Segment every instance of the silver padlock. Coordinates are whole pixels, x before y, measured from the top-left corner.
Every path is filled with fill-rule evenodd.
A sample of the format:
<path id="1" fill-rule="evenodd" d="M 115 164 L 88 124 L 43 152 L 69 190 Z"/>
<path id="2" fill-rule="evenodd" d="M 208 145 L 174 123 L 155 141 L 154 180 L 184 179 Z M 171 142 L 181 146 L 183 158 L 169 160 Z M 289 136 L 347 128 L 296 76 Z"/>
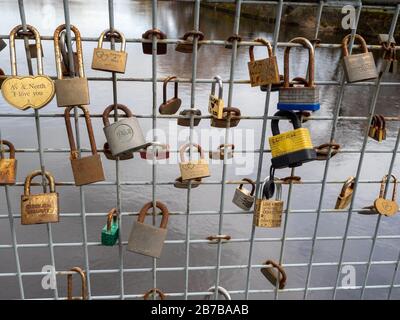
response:
<path id="1" fill-rule="evenodd" d="M 169 215 L 167 207 L 161 202 L 157 201 L 155 206 L 162 211 L 162 220 L 159 228 L 154 226 L 150 225 L 144 223 L 145 217 L 149 209 L 153 207 L 153 202 L 148 203 L 140 210 L 138 220 L 134 222 L 128 241 L 127 250 L 144 255 L 156 258 L 160 258 L 167 232 L 167 226 Z"/>
<path id="2" fill-rule="evenodd" d="M 240 186 L 236 188 L 232 202 L 240 208 L 247 211 L 251 209 L 254 203 L 255 197 L 254 198 L 255 188 L 255 184 L 253 180 L 248 178 L 245 178 L 241 180 L 250 183 L 252 187 L 251 191 L 247 190 L 248 189 L 243 188 L 243 183 L 239 185 Z"/>
<path id="3" fill-rule="evenodd" d="M 134 151 L 145 148 L 152 143 L 146 143 L 141 129 L 137 119 L 132 113 L 129 108 L 124 105 L 118 104 L 117 103 L 116 108 L 122 110 L 126 114 L 127 118 L 122 119 L 112 124 L 109 121 L 109 115 L 114 109 L 115 105 L 110 105 L 104 110 L 103 115 L 104 132 L 112 154 L 114 156 L 124 153 Z"/>

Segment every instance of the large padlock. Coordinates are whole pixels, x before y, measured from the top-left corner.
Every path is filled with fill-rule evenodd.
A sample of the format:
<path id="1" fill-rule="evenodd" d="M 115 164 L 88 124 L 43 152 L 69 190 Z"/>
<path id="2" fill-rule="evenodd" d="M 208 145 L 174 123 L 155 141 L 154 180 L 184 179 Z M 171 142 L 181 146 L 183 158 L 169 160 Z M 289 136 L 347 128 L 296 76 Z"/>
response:
<path id="1" fill-rule="evenodd" d="M 191 121 L 191 117 L 193 117 L 193 126 L 198 126 L 200 122 L 201 118 L 201 111 L 198 109 L 190 108 L 192 109 L 186 109 L 180 112 L 179 115 L 180 116 L 177 120 L 177 124 L 181 126 L 188 126 L 189 128 Z"/>
<path id="2" fill-rule="evenodd" d="M 212 83 L 211 92 L 209 99 L 208 110 L 210 114 L 218 119 L 222 119 L 223 115 L 224 104 L 223 99 L 223 85 L 222 80 L 220 76 L 215 76 Z M 216 84 L 218 84 L 218 96 L 215 95 Z"/>
<path id="3" fill-rule="evenodd" d="M 22 25 L 19 25 L 10 31 L 10 46 L 11 68 L 11 75 L 4 79 L 1 86 L 1 91 L 4 98 L 10 105 L 20 110 L 25 110 L 29 108 L 39 109 L 47 105 L 53 99 L 55 92 L 54 83 L 51 78 L 43 74 L 43 62 L 41 56 L 41 42 L 40 35 L 36 29 L 30 25 L 26 25 L 27 31 L 25 32 Z M 35 39 L 35 44 L 38 56 L 37 63 L 37 76 L 18 76 L 17 70 L 16 53 L 15 38 L 20 39 L 25 36 Z"/>
<path id="4" fill-rule="evenodd" d="M 255 198 L 254 196 L 255 188 L 255 184 L 253 180 L 248 178 L 243 178 L 242 181 L 250 183 L 252 188 L 251 191 L 250 191 L 243 187 L 243 183 L 240 184 L 235 190 L 234 196 L 232 202 L 240 208 L 247 211 L 251 209 L 254 203 Z"/>
<path id="5" fill-rule="evenodd" d="M 228 128 L 236 127 L 239 123 L 241 114 L 240 109 L 232 107 L 224 107 L 223 110 L 222 118 L 220 119 L 213 117 L 212 116 L 210 124 L 212 127 L 223 128 Z"/>
<path id="6" fill-rule="evenodd" d="M 138 220 L 134 222 L 129 238 L 127 248 L 130 251 L 155 258 L 159 258 L 161 255 L 164 243 L 167 233 L 167 227 L 169 215 L 167 207 L 161 201 L 156 201 L 156 208 L 160 209 L 162 213 L 162 218 L 160 227 L 157 227 L 144 223 L 147 212 L 153 207 L 153 202 L 148 202 L 139 212 Z"/>
<path id="7" fill-rule="evenodd" d="M 355 177 L 351 176 L 345 182 L 338 197 L 336 202 L 335 209 L 344 209 L 349 205 L 353 195 L 354 186 L 355 182 Z"/>
<path id="8" fill-rule="evenodd" d="M 351 37 L 351 33 L 343 38 L 342 43 L 343 61 L 343 65 L 346 78 L 347 82 L 355 82 L 373 79 L 377 78 L 378 74 L 372 52 L 368 52 L 367 45 L 363 37 L 357 34 L 354 35 L 354 39 L 359 41 L 361 45 L 362 53 L 349 55 L 348 48 L 348 44 Z"/>
<path id="9" fill-rule="evenodd" d="M 294 129 L 284 133 L 280 133 L 278 124 L 280 119 L 273 119 L 271 122 L 271 127 L 273 136 L 269 138 L 269 142 L 272 156 L 271 162 L 273 167 L 277 169 L 289 167 L 296 167 L 302 165 L 302 164 L 316 159 L 316 152 L 313 147 L 309 131 L 307 128 L 302 128 L 300 121 L 296 114 L 294 112 L 281 110 L 274 114 L 274 116 L 284 117 L 291 120 Z"/>
<path id="10" fill-rule="evenodd" d="M 399 210 L 399 206 L 396 199 L 397 193 L 397 178 L 393 175 L 392 174 L 389 178 L 387 174 L 382 178 L 379 196 L 374 202 L 374 210 L 380 214 L 387 216 L 392 216 L 398 212 Z M 384 198 L 386 188 L 386 184 L 389 179 L 393 178 L 393 191 L 391 200 Z"/>
<path id="11" fill-rule="evenodd" d="M 159 142 L 153 142 L 144 149 L 140 151 L 140 155 L 142 159 L 151 160 L 158 160 L 165 159 L 169 158 L 170 153 L 169 150 L 169 145 L 167 144 L 163 144 Z"/>
<path id="12" fill-rule="evenodd" d="M 81 280 L 81 296 L 79 297 L 74 297 L 72 293 L 73 289 L 72 280 L 73 273 L 69 273 L 67 276 L 67 300 L 86 300 L 87 298 L 87 284 L 86 275 L 84 271 L 80 268 L 78 267 L 74 267 L 70 269 L 70 272 L 74 272 L 78 274 L 80 276 Z"/>
<path id="13" fill-rule="evenodd" d="M 152 40 L 152 39 L 154 35 L 156 36 L 158 40 L 163 40 L 167 38 L 167 36 L 165 33 L 158 29 L 151 29 L 146 31 L 146 32 L 142 34 L 142 38 L 146 40 Z M 165 43 L 161 43 L 157 42 L 156 54 L 159 55 L 163 55 L 167 53 L 167 44 Z M 152 54 L 152 42 L 142 42 L 142 49 L 144 54 Z"/>
<path id="14" fill-rule="evenodd" d="M 15 149 L 14 145 L 10 142 L 6 140 L 0 140 L 0 185 L 11 185 L 15 184 L 16 179 L 17 161 L 15 158 Z M 4 156 L 5 151 L 4 150 L 4 146 L 7 146 L 9 150 L 9 157 L 7 160 Z"/>
<path id="15" fill-rule="evenodd" d="M 119 217 L 118 212 L 116 208 L 112 208 L 109 212 L 107 216 L 107 223 L 103 228 L 101 234 L 101 241 L 102 245 L 109 246 L 113 246 L 118 241 L 119 235 Z"/>
<path id="16" fill-rule="evenodd" d="M 124 153 L 136 151 L 146 147 L 151 143 L 146 143 L 146 142 L 138 121 L 133 115 L 129 108 L 121 104 L 107 106 L 102 115 L 104 127 L 104 132 L 112 154 L 114 156 Z M 111 111 L 115 111 L 115 109 L 124 111 L 127 117 L 110 124 L 109 119 Z"/>
<path id="17" fill-rule="evenodd" d="M 93 56 L 92 65 L 92 69 L 97 70 L 113 72 L 120 73 L 125 73 L 127 58 L 126 45 L 126 41 L 124 35 L 120 31 L 107 29 L 101 33 L 98 42 L 98 46 L 94 49 Z M 103 40 L 112 38 L 116 39 L 116 41 L 121 42 L 121 46 L 120 51 L 107 49 L 103 49 Z"/>
<path id="18" fill-rule="evenodd" d="M 197 31 L 193 30 L 192 31 L 186 32 L 182 38 L 180 39 L 186 42 L 179 42 L 176 46 L 175 50 L 179 52 L 186 53 L 192 53 L 193 51 L 193 41 L 196 36 L 199 40 L 197 41 L 202 41 L 204 39 L 204 35 L 201 31 Z M 197 50 L 200 48 L 201 44 L 197 43 Z M 189 41 L 189 39 L 190 38 L 193 40 Z"/>
<path id="19" fill-rule="evenodd" d="M 286 286 L 287 276 L 285 271 L 282 266 L 275 262 L 271 260 L 267 260 L 264 264 L 267 266 L 263 268 L 261 268 L 261 272 L 273 286 L 278 287 L 281 291 Z"/>
<path id="20" fill-rule="evenodd" d="M 163 85 L 163 103 L 159 106 L 159 110 L 160 114 L 164 114 L 169 115 L 175 114 L 179 109 L 181 105 L 182 102 L 180 98 L 178 98 L 178 86 L 177 77 L 175 76 L 169 76 L 164 80 Z M 168 100 L 167 99 L 167 83 L 173 80 L 175 80 L 174 83 L 174 97 Z"/>
<path id="21" fill-rule="evenodd" d="M 76 186 L 80 186 L 106 180 L 105 179 L 102 164 L 100 156 L 97 152 L 96 144 L 94 136 L 89 112 L 87 106 L 77 106 L 83 111 L 87 128 L 91 148 L 92 156 L 81 157 L 76 147 L 70 119 L 70 113 L 74 107 L 66 107 L 64 114 L 65 121 L 68 138 L 71 151 L 70 152 L 70 159 L 74 178 Z"/>
<path id="22" fill-rule="evenodd" d="M 59 41 L 61 32 L 66 29 L 66 24 L 58 26 L 54 33 L 54 44 L 57 75 L 57 80 L 55 80 L 55 84 L 57 103 L 58 107 L 63 107 L 85 105 L 90 105 L 88 81 L 84 74 L 84 70 L 81 37 L 79 30 L 75 26 L 71 25 L 71 29 L 75 36 L 76 49 L 78 65 L 74 65 L 74 73 L 78 68 L 79 72 L 79 77 L 65 78 L 63 77 L 62 58 Z"/>
<path id="23" fill-rule="evenodd" d="M 181 146 L 179 151 L 180 153 L 180 162 L 179 164 L 182 180 L 189 180 L 199 178 L 209 177 L 210 175 L 208 163 L 204 157 L 203 151 L 200 145 L 192 143 L 192 144 L 188 143 Z M 186 161 L 185 158 L 184 153 L 190 149 L 191 147 L 195 147 L 201 157 L 197 160 L 192 160 Z"/>
<path id="24" fill-rule="evenodd" d="M 31 195 L 30 190 L 32 179 L 37 176 L 42 176 L 42 171 L 37 170 L 30 173 L 26 178 L 24 186 L 24 193 L 21 197 L 21 224 L 23 225 L 47 223 L 59 222 L 59 198 L 58 193 L 55 192 L 55 183 L 54 178 L 51 173 L 45 171 L 45 176 L 49 184 L 50 192 L 48 193 L 37 194 Z"/>
<path id="25" fill-rule="evenodd" d="M 250 60 L 248 63 L 248 69 L 250 78 L 250 82 L 252 87 L 259 86 L 263 86 L 271 84 L 280 84 L 280 78 L 278 68 L 277 58 L 273 54 L 272 48 L 270 42 L 262 38 L 258 38 L 253 41 L 261 43 L 267 47 L 268 54 L 268 58 L 263 59 L 259 60 L 254 60 L 254 47 L 253 45 L 249 47 L 249 54 Z"/>
<path id="26" fill-rule="evenodd" d="M 291 47 L 289 46 L 285 48 L 284 55 L 284 85 L 279 90 L 279 101 L 277 107 L 280 110 L 304 110 L 315 111 L 320 109 L 319 96 L 319 88 L 315 86 L 314 79 L 314 48 L 310 41 L 302 37 L 297 37 L 289 41 L 291 43 L 297 43 L 301 44 L 309 51 L 308 78 L 305 86 L 290 86 L 289 79 L 289 56 Z"/>
<path id="27" fill-rule="evenodd" d="M 219 160 L 229 159 L 233 158 L 235 146 L 232 144 L 221 144 L 218 148 L 218 150 L 216 151 L 209 151 L 209 157 L 210 159 Z"/>

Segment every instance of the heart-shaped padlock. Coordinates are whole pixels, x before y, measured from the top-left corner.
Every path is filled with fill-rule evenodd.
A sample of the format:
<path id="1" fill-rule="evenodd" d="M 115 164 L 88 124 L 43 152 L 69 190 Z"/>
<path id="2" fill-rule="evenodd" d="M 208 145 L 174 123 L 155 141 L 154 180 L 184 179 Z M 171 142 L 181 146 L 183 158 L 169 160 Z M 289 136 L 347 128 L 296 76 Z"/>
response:
<path id="1" fill-rule="evenodd" d="M 379 197 L 375 200 L 374 205 L 375 210 L 380 214 L 388 216 L 392 216 L 398 212 L 399 208 L 399 207 L 396 201 L 397 185 L 397 178 L 393 175 L 389 178 L 388 175 L 385 175 L 381 182 L 381 187 Z M 391 178 L 393 177 L 393 181 L 394 185 L 393 189 L 392 198 L 391 200 L 385 199 L 385 195 L 387 180 Z"/>

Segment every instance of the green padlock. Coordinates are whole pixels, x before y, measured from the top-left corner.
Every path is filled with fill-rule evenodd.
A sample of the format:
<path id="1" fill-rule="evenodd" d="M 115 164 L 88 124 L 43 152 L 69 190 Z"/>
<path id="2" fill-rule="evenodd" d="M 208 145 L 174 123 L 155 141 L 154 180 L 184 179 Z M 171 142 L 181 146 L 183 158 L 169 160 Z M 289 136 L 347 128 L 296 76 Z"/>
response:
<path id="1" fill-rule="evenodd" d="M 114 246 L 117 241 L 119 237 L 119 225 L 118 212 L 116 208 L 112 208 L 108 214 L 107 219 L 107 224 L 103 227 L 101 235 L 101 241 L 102 245 L 109 246 Z"/>

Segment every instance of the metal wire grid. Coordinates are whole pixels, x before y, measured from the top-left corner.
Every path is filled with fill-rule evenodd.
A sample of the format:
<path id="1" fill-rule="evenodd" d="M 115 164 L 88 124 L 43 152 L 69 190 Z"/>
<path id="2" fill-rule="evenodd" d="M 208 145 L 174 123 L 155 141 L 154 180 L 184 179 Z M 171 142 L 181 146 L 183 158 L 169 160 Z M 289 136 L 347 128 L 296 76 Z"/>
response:
<path id="1" fill-rule="evenodd" d="M 54 247 L 84 247 L 84 259 L 88 282 L 88 298 L 93 299 L 111 299 L 140 298 L 143 294 L 125 294 L 124 285 L 124 273 L 139 272 L 153 272 L 153 287 L 157 287 L 157 272 L 176 271 L 185 271 L 185 291 L 176 293 L 166 292 L 166 296 L 177 297 L 202 296 L 212 293 L 206 292 L 188 292 L 189 270 L 215 270 L 215 286 L 220 284 L 220 270 L 235 269 L 247 269 L 246 285 L 243 290 L 229 290 L 229 294 L 244 294 L 247 300 L 252 293 L 260 293 L 275 292 L 275 299 L 279 299 L 279 292 L 302 292 L 305 300 L 310 291 L 332 291 L 332 299 L 336 298 L 337 290 L 348 289 L 339 286 L 340 271 L 343 265 L 366 265 L 367 269 L 362 286 L 355 286 L 350 289 L 361 289 L 360 299 L 364 298 L 365 290 L 389 288 L 388 297 L 390 300 L 394 288 L 400 288 L 400 284 L 394 284 L 400 261 L 400 252 L 397 260 L 389 261 L 372 261 L 377 239 L 400 239 L 400 235 L 378 235 L 382 216 L 378 216 L 373 236 L 349 236 L 348 232 L 353 211 L 363 211 L 354 208 L 352 199 L 349 210 L 339 210 L 348 214 L 344 236 L 317 237 L 320 215 L 331 210 L 322 208 L 326 185 L 331 184 L 343 183 L 343 181 L 327 181 L 330 159 L 327 159 L 322 180 L 303 180 L 304 184 L 321 184 L 320 201 L 316 210 L 295 210 L 291 208 L 292 183 L 289 183 L 282 237 L 256 238 L 253 226 L 250 238 L 236 238 L 229 241 L 238 243 L 242 242 L 250 244 L 248 263 L 243 265 L 221 265 L 221 243 L 217 243 L 217 260 L 215 266 L 189 266 L 190 244 L 209 242 L 202 239 L 191 239 L 189 222 L 192 215 L 209 214 L 219 215 L 219 234 L 223 229 L 223 215 L 243 213 L 242 211 L 228 211 L 224 209 L 224 199 L 225 185 L 240 182 L 226 180 L 226 160 L 224 160 L 221 181 L 208 181 L 203 184 L 221 184 L 221 194 L 219 211 L 191 211 L 191 184 L 187 191 L 186 211 L 170 213 L 186 216 L 186 235 L 184 240 L 167 240 L 166 243 L 186 243 L 186 262 L 184 266 L 161 268 L 157 267 L 157 260 L 153 258 L 153 266 L 148 268 L 138 268 L 130 269 L 124 268 L 123 247 L 127 242 L 119 239 L 119 255 L 120 263 L 118 269 L 90 270 L 88 255 L 88 246 L 99 246 L 100 242 L 87 242 L 85 202 L 85 187 L 80 187 L 81 213 L 62 213 L 61 216 L 81 216 L 82 222 L 83 241 L 72 243 L 53 243 L 51 224 L 47 224 L 48 244 L 17 244 L 14 220 L 21 216 L 12 212 L 8 186 L 4 186 L 8 214 L 0 215 L 0 219 L 8 218 L 11 227 L 12 245 L 0 245 L 0 249 L 13 248 L 16 265 L 16 273 L 0 273 L 0 277 L 17 277 L 21 299 L 25 299 L 23 280 L 23 276 L 43 275 L 43 272 L 21 272 L 19 250 L 23 247 L 49 247 L 51 262 L 55 266 Z M 398 86 L 399 82 L 381 82 L 381 73 L 377 81 L 352 84 L 346 84 L 343 75 L 340 81 L 317 81 L 317 85 L 339 85 L 339 91 L 333 117 L 313 116 L 309 120 L 333 121 L 330 142 L 334 141 L 338 121 L 364 121 L 369 124 L 373 116 L 381 86 Z M 251 263 L 255 242 L 281 242 L 279 261 L 284 267 L 307 267 L 306 286 L 299 288 L 254 290 L 250 288 L 251 271 L 262 266 Z M 239 34 L 241 4 L 259 4 L 276 6 L 276 20 L 273 41 L 274 53 L 278 47 L 297 44 L 278 43 L 279 29 L 284 5 L 318 6 L 315 30 L 315 39 L 318 35 L 322 12 L 325 6 L 340 7 L 344 4 L 339 2 L 299 3 L 295 2 L 271 1 L 220 0 L 204 2 L 231 2 L 236 4 L 233 34 Z M 346 85 L 371 86 L 374 94 L 367 117 L 347 117 L 339 116 Z M 111 78 L 101 77 L 87 77 L 92 81 L 112 80 L 113 94 L 113 102 L 117 104 L 117 81 L 128 81 L 152 82 L 153 94 L 153 108 L 151 115 L 135 115 L 139 118 L 152 118 L 152 129 L 157 127 L 157 118 L 177 118 L 177 116 L 161 116 L 157 114 L 157 83 L 164 80 L 157 78 L 157 58 L 156 51 L 157 37 L 153 36 L 152 78 L 118 78 L 114 72 Z M 91 295 L 90 274 L 120 273 L 120 295 L 96 296 Z M 353 153 L 360 155 L 355 181 L 353 200 L 359 183 L 379 183 L 372 180 L 359 180 L 365 153 L 392 153 L 388 175 L 392 173 L 400 142 L 400 128 L 393 150 L 366 150 L 368 132 L 366 128 L 361 149 L 345 149 L 340 152 Z M 125 185 L 152 185 L 152 195 L 153 207 L 157 198 L 157 185 L 172 185 L 173 182 L 157 182 L 157 162 L 152 162 L 152 181 L 120 181 L 119 161 L 116 161 L 116 183 L 102 182 L 97 185 L 115 185 L 117 193 L 117 207 L 123 216 L 133 213 L 121 212 L 121 197 L 120 186 Z M 312 237 L 286 237 L 289 214 L 316 214 L 316 220 Z M 40 117 L 63 117 L 61 113 L 40 115 L 38 110 L 32 114 L 0 113 L 0 117 L 35 117 L 38 143 L 38 148 L 19 149 L 15 151 L 38 153 L 42 172 L 45 168 L 43 157 L 44 152 L 69 152 L 68 149 L 42 149 Z M 314 251 L 316 243 L 322 240 L 335 240 L 342 241 L 339 262 L 314 263 Z M 312 241 L 311 253 L 308 263 L 284 263 L 285 245 L 287 241 Z M 257 195 L 262 174 L 263 154 L 271 151 L 265 148 L 267 122 L 274 116 L 268 116 L 271 87 L 269 86 L 266 95 L 264 115 L 260 117 L 241 116 L 241 119 L 254 119 L 263 121 L 262 136 L 259 149 L 242 151 L 260 153 L 257 171 Z M 372 240 L 371 250 L 367 261 L 343 262 L 344 252 L 348 240 Z M 314 266 L 337 266 L 336 286 L 324 287 L 310 287 L 310 275 Z M 367 285 L 369 273 L 372 265 L 395 265 L 391 285 Z M 195 107 L 195 83 L 210 83 L 213 79 L 197 79 L 197 54 L 198 38 L 193 38 L 192 79 L 178 79 L 178 82 L 191 82 L 191 108 Z M 239 44 L 235 39 L 232 44 L 230 78 L 224 82 L 229 84 L 228 107 L 232 104 L 233 85 L 248 83 L 248 80 L 234 79 L 234 65 Z M 70 66 L 73 66 L 70 24 L 69 0 L 63 0 Z M 400 4 L 395 7 L 383 7 L 394 12 L 388 36 L 393 36 L 400 10 Z M 199 30 L 200 0 L 194 0 L 194 30 Z M 352 30 L 352 35 L 356 34 L 357 26 L 362 8 L 382 8 L 382 6 L 363 6 L 360 0 L 356 5 L 357 17 L 355 26 Z M 109 26 L 112 31 L 114 27 L 114 13 L 113 0 L 108 0 L 109 16 Z M 152 27 L 157 29 L 157 0 L 152 0 Z M 26 21 L 23 0 L 18 0 L 21 23 L 26 29 Z M 28 39 L 24 38 L 29 73 L 33 74 L 31 59 L 28 47 Z M 206 40 L 199 43 L 206 45 L 226 45 L 224 40 Z M 320 44 L 320 48 L 340 48 L 341 44 Z M 79 145 L 79 126 L 75 125 L 80 152 L 89 152 L 89 149 L 81 149 Z M 179 43 L 177 39 L 166 39 L 159 42 L 173 44 Z M 190 143 L 193 138 L 193 125 L 194 119 L 192 115 L 190 129 Z M 260 45 L 259 43 L 241 41 L 241 46 Z M 140 43 L 147 40 L 127 38 L 127 42 Z M 230 132 L 229 126 L 225 132 L 225 143 L 229 142 Z M 82 37 L 82 41 L 97 41 L 97 38 Z M 75 185 L 71 182 L 58 182 L 57 185 Z M 58 290 L 54 289 L 54 299 L 59 299 Z M 104 216 L 104 213 L 91 213 L 90 216 Z M 45 40 L 52 40 L 52 36 L 41 36 Z M 75 110 L 75 124 L 77 124 L 79 116 Z M 393 117 L 387 121 L 399 121 L 399 118 Z M 381 46 L 369 46 L 370 49 L 379 49 Z M 8 39 L 8 35 L 1 35 L 0 38 Z M 350 53 L 353 47 L 353 37 L 350 46 Z M 100 117 L 100 114 L 92 114 L 91 117 Z M 153 130 L 153 142 L 157 139 Z M 114 48 L 113 39 L 110 45 Z M 292 169 L 293 176 L 296 169 Z M 20 181 L 17 186 L 23 185 Z"/>

